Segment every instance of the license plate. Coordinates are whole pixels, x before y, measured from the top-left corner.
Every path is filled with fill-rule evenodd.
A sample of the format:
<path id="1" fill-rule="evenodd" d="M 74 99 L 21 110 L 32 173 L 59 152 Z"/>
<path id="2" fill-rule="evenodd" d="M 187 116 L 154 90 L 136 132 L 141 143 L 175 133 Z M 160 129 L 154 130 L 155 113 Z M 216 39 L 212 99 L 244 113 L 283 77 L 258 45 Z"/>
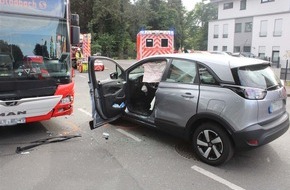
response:
<path id="1" fill-rule="evenodd" d="M 19 118 L 15 119 L 6 119 L 0 120 L 0 126 L 8 126 L 15 125 L 23 123 L 27 123 L 26 122 L 25 118 Z"/>
<path id="2" fill-rule="evenodd" d="M 283 105 L 283 104 L 282 100 L 277 101 L 273 102 L 272 102 L 269 108 L 269 113 L 272 113 L 278 110 L 282 109 Z"/>

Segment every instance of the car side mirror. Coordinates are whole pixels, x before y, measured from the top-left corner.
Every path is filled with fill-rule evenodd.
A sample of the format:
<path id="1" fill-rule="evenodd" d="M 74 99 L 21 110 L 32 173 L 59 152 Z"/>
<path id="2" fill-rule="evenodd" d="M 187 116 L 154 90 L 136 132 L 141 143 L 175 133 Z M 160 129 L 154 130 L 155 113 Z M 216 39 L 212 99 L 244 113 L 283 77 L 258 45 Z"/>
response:
<path id="1" fill-rule="evenodd" d="M 118 72 L 112 72 L 114 73 L 110 73 L 110 78 L 113 79 L 118 79 Z"/>

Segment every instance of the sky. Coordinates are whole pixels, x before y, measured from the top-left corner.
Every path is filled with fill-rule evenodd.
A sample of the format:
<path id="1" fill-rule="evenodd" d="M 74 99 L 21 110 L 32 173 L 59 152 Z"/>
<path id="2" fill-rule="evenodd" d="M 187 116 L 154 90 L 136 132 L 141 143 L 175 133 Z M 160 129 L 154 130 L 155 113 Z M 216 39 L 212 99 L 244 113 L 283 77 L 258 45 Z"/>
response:
<path id="1" fill-rule="evenodd" d="M 189 11 L 193 9 L 194 9 L 195 4 L 202 1 L 203 0 L 182 0 L 182 2 L 185 7 L 187 11 Z"/>
<path id="2" fill-rule="evenodd" d="M 183 7 L 184 5 L 187 11 L 189 11 L 193 10 L 196 3 L 203 1 L 201 0 L 182 0 Z M 134 0 L 131 0 L 131 2 L 134 2 Z M 206 0 L 208 1 L 210 0 Z"/>

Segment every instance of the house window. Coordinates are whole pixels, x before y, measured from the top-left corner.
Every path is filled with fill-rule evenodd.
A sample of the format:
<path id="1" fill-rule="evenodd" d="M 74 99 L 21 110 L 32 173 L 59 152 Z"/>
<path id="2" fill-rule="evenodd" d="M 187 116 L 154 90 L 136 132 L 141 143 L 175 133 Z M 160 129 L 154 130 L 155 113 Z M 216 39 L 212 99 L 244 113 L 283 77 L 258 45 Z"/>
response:
<path id="1" fill-rule="evenodd" d="M 236 23 L 235 26 L 235 33 L 241 33 L 242 29 L 242 23 Z"/>
<path id="2" fill-rule="evenodd" d="M 259 58 L 264 59 L 265 59 L 265 55 L 266 47 L 264 46 L 259 46 L 258 55 Z"/>
<path id="3" fill-rule="evenodd" d="M 214 25 L 214 36 L 212 37 L 217 38 L 218 38 L 219 34 L 218 36 L 219 30 L 219 25 Z"/>
<path id="4" fill-rule="evenodd" d="M 224 24 L 223 27 L 223 38 L 228 38 L 228 24 Z"/>
<path id="5" fill-rule="evenodd" d="M 247 0 L 241 0 L 240 3 L 240 10 L 245 10 L 246 8 Z"/>
<path id="6" fill-rule="evenodd" d="M 234 46 L 234 52 L 240 52 L 240 46 Z"/>
<path id="7" fill-rule="evenodd" d="M 246 22 L 245 25 L 245 32 L 252 32 L 252 22 Z"/>
<path id="8" fill-rule="evenodd" d="M 213 46 L 213 51 L 218 51 L 218 46 Z"/>
<path id="9" fill-rule="evenodd" d="M 262 20 L 260 24 L 260 37 L 266 37 L 267 35 L 267 20 Z"/>
<path id="10" fill-rule="evenodd" d="M 224 3 L 224 4 L 223 8 L 226 9 L 232 9 L 233 7 L 233 2 L 228 2 L 230 3 Z"/>
<path id="11" fill-rule="evenodd" d="M 222 51 L 226 52 L 227 50 L 227 46 L 222 46 Z"/>
<path id="12" fill-rule="evenodd" d="M 279 54 L 279 50 L 273 50 L 272 53 L 272 63 L 279 63 L 279 58 L 280 60 Z"/>
<path id="13" fill-rule="evenodd" d="M 274 2 L 276 0 L 261 0 L 261 3 Z"/>
<path id="14" fill-rule="evenodd" d="M 277 19 L 275 20 L 274 29 L 273 36 L 282 36 L 282 19 Z"/>
<path id="15" fill-rule="evenodd" d="M 161 39 L 161 47 L 168 47 L 168 39 Z"/>
<path id="16" fill-rule="evenodd" d="M 153 39 L 146 39 L 146 47 L 153 47 Z"/>
<path id="17" fill-rule="evenodd" d="M 251 52 L 251 46 L 244 46 L 243 49 L 244 52 Z"/>

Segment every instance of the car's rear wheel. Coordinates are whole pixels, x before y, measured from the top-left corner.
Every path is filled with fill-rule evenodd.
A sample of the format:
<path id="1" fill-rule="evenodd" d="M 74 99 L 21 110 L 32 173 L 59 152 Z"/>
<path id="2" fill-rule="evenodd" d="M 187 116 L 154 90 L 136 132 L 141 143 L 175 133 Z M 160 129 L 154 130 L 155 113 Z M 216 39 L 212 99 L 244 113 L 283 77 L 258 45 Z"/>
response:
<path id="1" fill-rule="evenodd" d="M 208 164 L 213 165 L 219 165 L 224 163 L 230 159 L 233 155 L 234 151 L 233 145 L 227 133 L 223 130 L 221 126 L 217 124 L 208 122 L 209 123 L 204 123 L 199 126 L 195 131 L 193 134 L 192 142 L 194 151 L 200 160 Z"/>

